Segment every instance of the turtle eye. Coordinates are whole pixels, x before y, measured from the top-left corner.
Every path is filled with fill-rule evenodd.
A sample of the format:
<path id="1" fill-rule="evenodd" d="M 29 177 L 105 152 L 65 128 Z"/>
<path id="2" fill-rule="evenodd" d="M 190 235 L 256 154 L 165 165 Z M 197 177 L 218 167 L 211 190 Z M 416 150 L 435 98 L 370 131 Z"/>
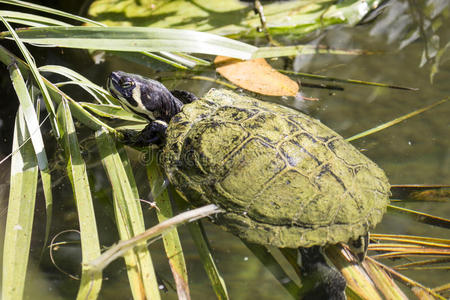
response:
<path id="1" fill-rule="evenodd" d="M 134 82 L 131 80 L 127 78 L 127 79 L 120 80 L 119 85 L 120 83 L 121 88 L 125 89 L 132 88 L 130 87 L 134 86 Z"/>

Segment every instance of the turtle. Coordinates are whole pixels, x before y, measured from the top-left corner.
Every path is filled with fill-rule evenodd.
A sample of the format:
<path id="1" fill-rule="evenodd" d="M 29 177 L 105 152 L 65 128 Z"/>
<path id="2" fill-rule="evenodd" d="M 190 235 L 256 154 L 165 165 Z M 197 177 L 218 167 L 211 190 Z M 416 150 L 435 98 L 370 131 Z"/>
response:
<path id="1" fill-rule="evenodd" d="M 111 94 L 127 108 L 147 118 L 151 123 L 130 142 L 135 145 L 154 145 L 160 149 L 160 162 L 170 183 L 174 186 L 181 196 L 195 206 L 214 203 L 224 211 L 216 217 L 215 222 L 247 242 L 284 248 L 300 249 L 302 268 L 306 274 L 317 273 L 322 280 L 310 294 L 310 299 L 345 299 L 345 280 L 340 273 L 327 263 L 322 251 L 324 246 L 341 243 L 353 244 L 362 260 L 368 245 L 367 234 L 382 218 L 389 203 L 390 186 L 384 171 L 337 133 L 312 117 L 290 108 L 277 104 L 259 100 L 244 94 L 225 89 L 212 89 L 199 99 L 188 91 L 170 91 L 160 82 L 134 74 L 116 71 L 108 77 L 107 87 Z"/>

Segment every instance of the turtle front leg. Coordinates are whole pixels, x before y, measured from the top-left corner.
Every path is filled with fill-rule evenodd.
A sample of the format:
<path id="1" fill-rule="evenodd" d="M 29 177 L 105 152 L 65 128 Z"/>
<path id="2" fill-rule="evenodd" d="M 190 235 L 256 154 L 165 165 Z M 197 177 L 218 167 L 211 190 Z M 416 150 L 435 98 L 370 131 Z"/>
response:
<path id="1" fill-rule="evenodd" d="M 327 263 L 327 261 L 322 252 L 322 248 L 318 246 L 314 246 L 309 248 L 299 248 L 301 255 L 302 272 L 306 276 L 302 278 L 302 285 L 306 292 L 302 299 L 305 300 L 342 300 L 347 299 L 345 293 L 346 281 L 339 271 L 335 268 Z"/>
<path id="2" fill-rule="evenodd" d="M 146 126 L 141 132 L 137 134 L 134 132 L 124 131 L 124 143 L 130 145 L 139 147 L 143 147 L 147 146 L 152 145 L 160 146 L 164 144 L 165 140 L 165 134 L 167 127 L 167 123 L 161 120 L 155 120 Z"/>

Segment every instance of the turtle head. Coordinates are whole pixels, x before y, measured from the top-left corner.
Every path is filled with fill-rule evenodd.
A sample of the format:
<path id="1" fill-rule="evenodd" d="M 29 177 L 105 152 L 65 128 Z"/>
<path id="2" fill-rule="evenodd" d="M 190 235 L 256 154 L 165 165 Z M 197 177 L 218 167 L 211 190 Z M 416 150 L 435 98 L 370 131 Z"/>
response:
<path id="1" fill-rule="evenodd" d="M 115 98 L 119 100 L 124 107 L 150 120 L 162 120 L 168 123 L 171 118 L 181 110 L 182 104 L 178 99 L 174 97 L 171 93 L 164 85 L 157 81 L 134 74 L 118 71 L 113 71 L 107 79 L 107 89 Z"/>

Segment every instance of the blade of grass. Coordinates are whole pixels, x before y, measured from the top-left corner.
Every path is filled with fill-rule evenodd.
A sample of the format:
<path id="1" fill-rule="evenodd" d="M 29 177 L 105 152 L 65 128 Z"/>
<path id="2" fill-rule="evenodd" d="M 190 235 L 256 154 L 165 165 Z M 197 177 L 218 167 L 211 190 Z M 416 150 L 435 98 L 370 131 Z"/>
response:
<path id="1" fill-rule="evenodd" d="M 128 121 L 136 123 L 148 125 L 148 120 L 134 113 L 129 112 L 121 106 L 114 105 L 98 104 L 79 102 L 82 107 L 92 112 L 98 116 L 105 118 L 111 118 L 109 119 Z"/>
<path id="2" fill-rule="evenodd" d="M 417 88 L 407 87 L 400 86 L 382 83 L 364 81 L 351 79 L 345 79 L 327 76 L 322 75 L 310 74 L 306 73 L 296 72 L 285 70 L 277 70 L 282 73 L 301 77 L 316 80 L 336 82 L 361 85 L 380 87 L 387 88 L 404 90 L 417 91 Z"/>
<path id="3" fill-rule="evenodd" d="M 82 261 L 87 262 L 99 256 L 100 254 L 100 247 L 92 200 L 90 187 L 85 163 L 82 158 L 68 101 L 63 99 L 58 108 L 58 121 L 62 135 L 61 141 L 63 145 L 67 163 L 67 173 L 72 185 L 73 193 L 77 208 L 79 221 L 82 255 Z M 77 299 L 81 300 L 90 299 L 96 299 L 100 290 L 102 282 L 102 273 L 97 271 L 92 273 L 83 263 L 80 286 L 78 292 Z"/>
<path id="4" fill-rule="evenodd" d="M 219 272 L 212 256 L 209 245 L 207 241 L 206 235 L 200 222 L 194 222 L 187 225 L 191 235 L 195 244 L 202 263 L 211 283 L 216 296 L 220 300 L 225 300 L 229 298 L 225 282 Z"/>
<path id="5" fill-rule="evenodd" d="M 20 107 L 16 117 L 13 142 L 13 152 L 11 168 L 10 191 L 3 253 L 2 296 L 1 298 L 7 300 L 22 299 L 24 290 L 29 255 L 35 204 L 38 170 L 36 156 L 31 143 L 23 143 L 29 138 L 29 133 L 26 128 L 25 117 Z"/>
<path id="6" fill-rule="evenodd" d="M 450 261 L 450 257 L 446 257 L 444 258 L 430 259 L 413 262 L 395 265 L 393 269 L 399 270 L 416 269 L 420 269 L 416 267 L 420 266 L 428 266 L 434 264 L 438 264 L 449 263 Z M 441 266 L 446 269 L 450 269 L 450 266 Z M 425 267 L 421 269 L 428 269 Z"/>
<path id="7" fill-rule="evenodd" d="M 188 30 L 184 30 L 138 27 L 96 27 L 74 26 L 69 27 L 55 26 L 48 27 L 19 29 L 18 28 L 17 33 L 23 41 L 34 44 L 49 45 L 81 49 L 98 49 L 117 51 L 133 51 L 137 52 L 144 51 L 156 52 L 163 51 L 168 51 L 198 53 L 228 56 L 243 59 L 249 59 L 257 47 L 227 38 L 207 33 Z M 0 34 L 3 38 L 10 36 L 6 32 Z"/>
<path id="8" fill-rule="evenodd" d="M 72 25 L 58 20 L 39 16 L 35 14 L 30 14 L 11 11 L 1 11 L 0 16 L 4 15 L 7 20 L 10 21 L 26 25 L 32 27 L 39 27 L 56 25 L 63 26 L 72 26 Z M 85 18 L 47 7 L 19 1 L 0 1 L 4 3 L 12 4 L 53 14 L 96 26 L 107 27 L 104 24 Z M 186 69 L 184 64 L 191 68 L 195 66 L 198 63 L 204 62 L 204 61 L 193 57 L 192 59 L 175 54 L 168 54 L 173 60 L 166 59 L 154 53 L 142 52 L 140 53 L 142 54 L 164 62 L 177 68 Z"/>
<path id="9" fill-rule="evenodd" d="M 237 86 L 225 81 L 224 81 L 214 78 L 206 76 L 194 75 L 190 76 L 186 76 L 182 75 L 183 76 L 177 76 L 163 77 L 159 78 L 163 81 L 174 80 L 184 79 L 191 80 L 199 80 L 203 81 L 212 82 L 218 85 L 220 85 L 226 87 L 230 89 L 234 89 L 238 88 Z"/>
<path id="10" fill-rule="evenodd" d="M 357 49 L 351 50 L 332 49 L 322 46 L 323 47 L 312 45 L 293 45 L 291 46 L 262 47 L 261 47 L 256 50 L 251 58 L 266 58 L 287 56 L 304 55 L 324 54 L 343 55 L 365 55 L 374 54 L 376 53 Z"/>
<path id="11" fill-rule="evenodd" d="M 403 240 L 406 242 L 419 243 L 428 243 L 429 245 L 436 246 L 442 246 L 440 245 L 450 246 L 450 239 L 435 238 L 422 236 L 405 235 L 389 234 L 383 234 L 371 233 L 369 238 L 379 241 L 386 241 L 384 240 L 392 241 Z"/>
<path id="12" fill-rule="evenodd" d="M 445 293 L 445 291 L 450 291 L 450 283 L 446 283 L 446 284 L 441 285 L 437 287 L 433 288 L 434 291 L 438 293 Z"/>
<path id="13" fill-rule="evenodd" d="M 159 54 L 164 57 L 162 57 L 160 58 L 166 57 L 167 60 L 172 61 L 176 61 L 186 69 L 188 69 L 187 68 L 183 66 L 187 66 L 189 68 L 193 68 L 196 66 L 197 62 L 186 57 L 181 56 L 178 54 L 168 52 L 164 51 L 159 52 Z"/>
<path id="14" fill-rule="evenodd" d="M 392 213 L 402 214 L 407 216 L 418 222 L 444 228 L 450 228 L 450 220 L 436 216 L 435 216 L 417 211 L 396 206 L 390 205 L 388 206 L 388 210 Z"/>
<path id="15" fill-rule="evenodd" d="M 406 258 L 408 259 L 414 257 L 433 256 L 431 257 L 442 256 L 449 256 L 450 250 L 446 249 L 429 247 L 411 246 L 406 246 L 403 244 L 381 244 L 383 245 L 378 245 L 371 248 L 371 250 L 379 251 L 383 251 L 384 253 L 371 256 L 378 259 L 383 258 Z"/>
<path id="16" fill-rule="evenodd" d="M 104 26 L 103 24 L 86 18 L 75 15 L 62 11 L 44 6 L 39 5 L 23 1 L 17 0 L 0 0 L 0 3 L 3 3 L 13 5 L 30 9 L 44 12 L 45 13 L 51 14 L 71 19 L 84 23 L 88 23 L 93 25 Z"/>
<path id="17" fill-rule="evenodd" d="M 139 197 L 135 180 L 131 170 L 130 163 L 122 146 L 116 147 L 115 140 L 104 130 L 96 131 L 96 138 L 103 166 L 107 174 L 113 190 L 114 206 L 118 231 L 122 240 L 127 240 L 132 238 L 145 231 L 143 216 L 139 201 Z M 161 299 L 155 272 L 150 253 L 145 242 L 141 242 L 137 247 L 124 254 L 130 285 L 134 299 Z"/>
<path id="18" fill-rule="evenodd" d="M 122 241 L 111 247 L 100 256 L 86 264 L 90 268 L 93 270 L 102 270 L 110 263 L 137 245 L 150 239 L 156 238 L 164 233 L 165 231 L 187 222 L 193 222 L 196 220 L 215 214 L 222 212 L 220 208 L 213 204 L 212 204 L 190 210 L 179 214 L 148 229 L 144 232 L 128 240 Z"/>
<path id="19" fill-rule="evenodd" d="M 440 100 L 433 103 L 432 104 L 422 108 L 414 111 L 398 118 L 375 127 L 345 139 L 349 142 L 375 133 L 380 131 L 397 124 L 410 118 L 419 114 L 427 111 L 439 105 L 444 103 L 450 99 L 450 98 L 447 98 Z"/>
<path id="20" fill-rule="evenodd" d="M 190 295 L 189 288 L 187 270 L 183 252 L 177 228 L 174 228 L 167 231 L 162 237 L 166 253 L 174 280 L 176 284 L 177 293 L 179 299 L 190 299 Z M 167 188 L 160 193 L 155 193 L 155 189 L 159 187 L 164 181 L 164 177 L 159 167 L 156 153 L 151 153 L 150 161 L 146 167 L 149 184 L 152 190 L 152 197 L 159 209 L 156 211 L 159 222 L 162 222 L 173 217 L 173 212 Z"/>
<path id="21" fill-rule="evenodd" d="M 446 202 L 450 200 L 450 185 L 436 185 L 414 184 L 408 185 L 391 185 L 391 192 L 392 194 L 391 199 L 396 200 L 401 200 L 402 202 L 425 201 L 429 202 L 433 201 L 440 202 Z"/>
<path id="22" fill-rule="evenodd" d="M 110 132 L 114 134 L 120 138 L 121 134 L 117 132 L 113 128 L 109 126 L 105 123 L 96 118 L 82 107 L 82 106 L 56 87 L 56 86 L 40 75 L 40 77 L 45 84 L 48 89 L 52 98 L 58 105 L 63 99 L 68 101 L 71 110 L 74 116 L 79 121 L 89 128 L 93 130 L 98 130 L 102 128 L 106 128 Z M 7 65 L 11 64 L 16 63 L 21 71 L 22 72 L 28 72 L 30 67 L 23 61 L 14 55 L 9 51 L 5 48 L 0 45 L 0 61 Z"/>
<path id="23" fill-rule="evenodd" d="M 370 257 L 366 257 L 366 259 L 370 261 L 370 263 L 374 264 L 383 269 L 396 279 L 403 283 L 410 288 L 416 287 L 422 289 L 426 291 L 438 299 L 445 300 L 445 298 L 441 296 L 432 290 L 405 276 L 399 273 L 394 270 Z"/>
<path id="24" fill-rule="evenodd" d="M 363 263 L 365 270 L 369 276 L 375 284 L 378 289 L 383 295 L 385 299 L 409 299 L 398 286 L 392 278 L 381 268 L 370 260 L 365 260 Z"/>
<path id="25" fill-rule="evenodd" d="M 98 103 L 115 104 L 119 104 L 119 101 L 110 101 L 115 98 L 109 96 L 109 92 L 101 87 L 95 84 L 85 77 L 77 72 L 73 70 L 63 66 L 55 65 L 46 65 L 38 68 L 42 72 L 49 72 L 58 74 L 66 77 L 72 80 L 82 88 L 92 95 Z M 100 100 L 96 95 L 100 95 L 105 100 Z"/>
<path id="26" fill-rule="evenodd" d="M 129 52 L 113 51 L 109 51 L 109 53 L 113 54 L 129 61 L 139 64 L 148 68 L 153 69 L 160 70 L 158 69 L 166 70 L 170 66 L 178 69 L 187 70 L 188 68 L 183 64 L 183 60 L 176 59 L 177 60 L 171 60 L 161 56 L 157 54 L 144 51 L 140 52 Z M 192 63 L 188 66 L 191 67 Z M 176 57 L 171 57 L 175 59 Z"/>
<path id="27" fill-rule="evenodd" d="M 326 255 L 339 270 L 345 278 L 347 282 L 347 289 L 350 289 L 352 294 L 364 299 L 382 299 L 375 286 L 373 281 L 366 274 L 364 268 L 360 265 L 354 262 L 353 255 L 348 252 L 347 249 L 337 245 L 326 248 Z M 388 285 L 384 289 L 393 289 L 393 287 Z"/>
<path id="28" fill-rule="evenodd" d="M 196 65 L 208 66 L 211 65 L 211 62 L 194 56 L 184 53 L 179 52 L 177 53 L 170 53 L 171 57 L 173 55 L 179 56 L 189 61 L 195 62 L 195 66 Z"/>
<path id="29" fill-rule="evenodd" d="M 45 150 L 39 123 L 37 117 L 36 111 L 34 109 L 32 101 L 30 96 L 24 79 L 19 69 L 15 63 L 9 66 L 11 79 L 16 93 L 20 102 L 27 126 L 28 129 L 31 133 L 31 139 L 37 159 L 40 170 L 44 172 L 48 173 L 48 163 L 47 156 Z"/>
<path id="30" fill-rule="evenodd" d="M 0 10 L 0 16 L 3 16 L 7 21 L 25 25 L 32 26 L 57 26 L 55 25 L 64 26 L 71 26 L 70 24 L 57 20 L 50 18 L 45 17 L 34 14 L 30 14 L 21 12 L 14 11 Z"/>
<path id="31" fill-rule="evenodd" d="M 274 257 L 272 253 L 268 251 L 266 247 L 259 245 L 250 243 L 243 241 L 243 242 L 258 259 L 273 275 L 280 283 L 289 293 L 294 299 L 299 299 L 301 293 L 300 287 L 292 280 L 287 280 L 285 279 L 290 278 Z"/>
<path id="32" fill-rule="evenodd" d="M 24 79 L 17 64 L 11 64 L 9 68 L 11 79 L 22 109 L 28 129 L 31 134 L 30 138 L 36 155 L 40 172 L 46 206 L 46 232 L 44 240 L 44 245 L 46 244 L 50 228 L 51 222 L 53 201 L 51 187 L 51 177 L 41 131 L 36 111 L 35 111 L 31 97 Z M 36 101 L 38 105 L 41 102 Z"/>
<path id="33" fill-rule="evenodd" d="M 47 110 L 50 115 L 50 120 L 55 134 L 59 139 L 59 134 L 58 127 L 56 123 L 55 111 L 53 103 L 51 99 L 48 91 L 42 79 L 35 63 L 34 59 L 29 52 L 23 43 L 17 35 L 14 30 L 4 18 L 0 16 L 0 19 L 4 24 L 15 41 L 21 52 L 28 64 L 30 70 L 32 74 L 38 85 L 44 99 L 45 104 Z"/>

